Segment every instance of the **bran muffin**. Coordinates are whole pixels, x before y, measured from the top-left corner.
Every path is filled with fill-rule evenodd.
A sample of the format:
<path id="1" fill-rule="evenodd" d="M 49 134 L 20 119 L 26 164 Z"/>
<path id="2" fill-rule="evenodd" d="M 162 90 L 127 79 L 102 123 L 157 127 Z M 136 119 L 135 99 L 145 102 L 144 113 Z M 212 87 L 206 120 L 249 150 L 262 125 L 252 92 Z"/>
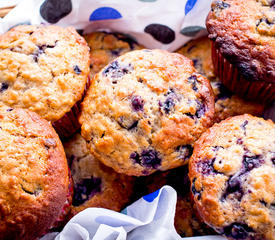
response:
<path id="1" fill-rule="evenodd" d="M 215 0 L 212 4 L 210 12 L 206 21 L 206 25 L 209 33 L 209 37 L 212 41 L 212 56 L 216 73 L 222 82 L 232 91 L 248 99 L 256 99 L 260 101 L 268 103 L 275 100 L 275 10 L 274 6 L 275 2 L 272 0 Z"/>
<path id="2" fill-rule="evenodd" d="M 188 165 L 186 165 L 181 167 L 163 172 L 157 172 L 149 176 L 141 177 L 137 178 L 135 186 L 136 199 L 153 192 L 159 189 L 165 185 L 169 185 L 175 189 L 177 193 L 177 200 L 175 216 L 174 222 L 176 230 L 181 237 L 187 237 L 204 235 L 208 235 L 214 233 L 214 231 L 204 223 L 199 217 L 193 206 L 193 202 L 190 196 L 190 181 L 188 175 Z"/>
<path id="3" fill-rule="evenodd" d="M 190 41 L 177 51 L 179 53 L 189 58 L 193 61 L 195 67 L 201 74 L 205 76 L 211 81 L 211 85 L 213 89 L 215 97 L 215 121 L 218 122 L 232 116 L 248 113 L 255 116 L 262 116 L 264 111 L 264 105 L 252 101 L 248 101 L 241 98 L 232 92 L 221 83 L 214 73 L 214 68 L 211 57 L 211 45 L 210 41 L 207 37 L 203 37 L 198 39 Z"/>
<path id="4" fill-rule="evenodd" d="M 142 49 L 143 47 L 136 42 L 132 39 L 124 35 L 117 33 L 96 32 L 92 32 L 92 33 L 84 35 L 84 37 L 87 42 L 90 49 L 90 76 L 91 78 L 110 62 L 119 56 L 123 55 L 125 53 L 130 51 Z"/>
<path id="5" fill-rule="evenodd" d="M 195 144 L 193 155 L 190 160 L 189 171 L 189 175 L 192 186 L 191 188 L 198 211 L 205 222 L 219 233 L 224 235 L 229 239 L 243 239 L 252 240 L 275 239 L 275 190 L 274 186 L 275 176 L 275 123 L 246 114 L 227 119 L 215 125 L 205 132 Z"/>
<path id="6" fill-rule="evenodd" d="M 66 202 L 69 182 L 68 173 L 68 167 L 63 147 L 56 133 L 50 124 L 35 113 L 22 109 L 0 108 L 0 173 L 0 210 L 1 214 L 0 225 L 0 239 L 36 239 L 49 230 L 60 215 Z"/>
<path id="7" fill-rule="evenodd" d="M 14 28 L 0 36 L 0 106 L 16 107 L 21 108 L 28 109 L 37 113 L 43 118 L 51 122 L 61 136 L 68 136 L 80 127 L 77 119 L 79 112 L 79 102 L 83 96 L 89 73 L 89 49 L 85 41 L 72 27 L 64 28 L 56 26 L 40 26 L 22 25 Z"/>
<path id="8" fill-rule="evenodd" d="M 71 169 L 73 180 L 74 193 L 70 217 L 89 207 L 100 207 L 110 209 L 116 211 L 121 211 L 130 201 L 132 195 L 134 180 L 135 178 L 116 173 L 114 170 L 104 165 L 91 155 L 85 141 L 81 135 L 77 133 L 68 141 L 63 143 L 65 150 Z"/>
<path id="9" fill-rule="evenodd" d="M 83 102 L 83 109 L 80 119 L 82 136 L 88 141 L 90 152 L 106 165 L 111 167 L 117 172 L 135 176 L 148 175 L 158 170 L 166 170 L 186 164 L 192 152 L 193 144 L 206 129 L 212 125 L 214 114 L 214 97 L 208 80 L 197 72 L 193 66 L 192 61 L 178 54 L 160 50 L 146 50 L 131 51 L 116 59 L 96 74 Z"/>

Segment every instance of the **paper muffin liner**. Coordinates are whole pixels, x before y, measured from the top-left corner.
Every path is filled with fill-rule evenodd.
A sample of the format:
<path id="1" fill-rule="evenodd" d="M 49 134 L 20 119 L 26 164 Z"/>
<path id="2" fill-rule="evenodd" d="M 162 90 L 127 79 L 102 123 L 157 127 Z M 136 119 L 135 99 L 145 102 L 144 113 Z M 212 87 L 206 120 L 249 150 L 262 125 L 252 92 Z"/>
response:
<path id="1" fill-rule="evenodd" d="M 70 111 L 65 114 L 62 118 L 52 123 L 53 128 L 54 127 L 60 138 L 65 139 L 63 138 L 68 138 L 78 131 L 80 128 L 80 124 L 78 118 L 80 114 L 81 110 L 81 103 L 90 85 L 91 80 L 89 76 L 88 76 L 84 91 L 81 100 L 80 100 L 72 107 Z"/>
<path id="2" fill-rule="evenodd" d="M 212 50 L 212 59 L 214 66 L 216 76 L 218 76 L 220 80 L 228 89 L 242 97 L 249 100 L 256 100 L 266 104 L 270 103 L 275 100 L 275 83 L 271 83 L 260 81 L 252 81 L 246 80 L 238 70 L 237 67 L 233 66 L 229 61 L 224 58 L 220 51 L 214 45 L 211 40 Z"/>

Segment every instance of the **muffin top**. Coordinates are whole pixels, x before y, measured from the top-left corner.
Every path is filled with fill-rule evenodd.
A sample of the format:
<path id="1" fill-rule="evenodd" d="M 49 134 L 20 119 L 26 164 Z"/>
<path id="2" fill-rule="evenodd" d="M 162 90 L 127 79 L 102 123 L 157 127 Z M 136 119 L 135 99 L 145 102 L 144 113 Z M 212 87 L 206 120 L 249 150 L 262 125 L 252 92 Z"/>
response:
<path id="1" fill-rule="evenodd" d="M 222 54 L 228 61 L 236 66 L 240 72 L 247 80 L 258 81 L 275 82 L 275 15 L 274 0 L 227 0 L 223 1 L 219 0 L 215 0 L 212 4 L 211 10 L 206 21 L 206 25 L 209 32 L 209 38 L 214 41 L 214 46 L 220 50 Z"/>
<path id="2" fill-rule="evenodd" d="M 135 42 L 134 40 L 124 35 L 117 33 L 95 32 L 88 34 L 84 35 L 84 37 L 87 42 L 90 49 L 90 74 L 91 78 L 110 62 L 119 56 L 127 52 L 134 50 L 142 49 L 143 47 Z"/>
<path id="3" fill-rule="evenodd" d="M 211 125 L 214 112 L 214 103 L 212 90 L 207 79 L 198 73 L 193 66 L 192 61 L 178 54 L 160 50 L 138 50 L 127 53 L 113 61 L 94 77 L 83 103 L 83 109 L 80 120 L 82 127 L 82 135 L 89 143 L 89 147 L 93 155 L 105 164 L 113 168 L 118 172 L 130 175 L 147 175 L 157 170 L 167 170 L 187 163 L 192 151 L 193 144 L 204 131 Z"/>
<path id="4" fill-rule="evenodd" d="M 129 203 L 132 195 L 134 178 L 124 175 L 116 173 L 113 169 L 104 165 L 90 154 L 90 153 L 85 140 L 81 135 L 77 133 L 68 141 L 64 143 L 65 152 L 70 165 L 74 186 L 74 191 L 73 202 L 71 208 L 71 214 L 72 216 L 89 207 L 101 207 L 114 210 L 119 211 Z"/>
<path id="5" fill-rule="evenodd" d="M 0 106 L 16 107 L 28 109 L 37 113 L 46 120 L 54 122 L 59 119 L 72 108 L 75 103 L 82 98 L 83 93 L 89 72 L 89 49 L 85 41 L 73 28 L 69 27 L 65 29 L 57 26 L 35 26 L 26 25 L 22 26 L 18 26 L 0 36 Z"/>
<path id="6" fill-rule="evenodd" d="M 0 178 L 0 207 L 1 211 L 0 228 L 0 239 L 34 239 L 47 231 L 51 226 L 60 214 L 66 201 L 66 196 L 68 192 L 68 168 L 65 154 L 61 143 L 57 135 L 51 125 L 36 114 L 27 110 L 6 108 L 0 108 Z"/>
<path id="7" fill-rule="evenodd" d="M 201 37 L 201 38 L 190 41 L 180 48 L 177 52 L 189 58 L 193 61 L 194 65 L 198 72 L 207 77 L 211 81 L 211 85 L 214 93 L 215 99 L 215 122 L 218 122 L 232 116 L 248 113 L 255 116 L 259 116 L 263 115 L 264 109 L 264 105 L 253 101 L 244 100 L 232 92 L 224 86 L 214 74 L 214 69 L 211 57 L 211 44 L 210 40 L 206 37 Z"/>
<path id="8" fill-rule="evenodd" d="M 192 185 L 191 189 L 199 212 L 206 223 L 212 227 L 218 232 L 225 235 L 230 239 L 275 239 L 275 190 L 274 186 L 275 176 L 275 124 L 271 121 L 245 114 L 240 116 L 229 118 L 215 125 L 205 132 L 196 143 L 193 154 L 190 160 L 189 174 Z"/>

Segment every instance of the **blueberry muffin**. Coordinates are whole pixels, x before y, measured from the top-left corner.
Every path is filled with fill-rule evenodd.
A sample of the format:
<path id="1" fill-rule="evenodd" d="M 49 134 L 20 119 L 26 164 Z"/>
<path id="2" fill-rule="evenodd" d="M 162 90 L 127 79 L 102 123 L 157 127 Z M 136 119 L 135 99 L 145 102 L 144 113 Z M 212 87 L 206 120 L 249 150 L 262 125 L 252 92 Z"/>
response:
<path id="1" fill-rule="evenodd" d="M 87 42 L 90 49 L 90 74 L 91 78 L 110 62 L 116 58 L 116 57 L 120 56 L 129 51 L 142 49 L 143 47 L 137 43 L 132 39 L 124 35 L 117 33 L 95 32 L 88 34 L 84 35 L 84 37 Z"/>
<path id="2" fill-rule="evenodd" d="M 177 201 L 175 217 L 175 227 L 178 233 L 182 237 L 186 237 L 203 235 L 207 235 L 215 232 L 205 224 L 199 218 L 197 213 L 193 207 L 193 202 L 190 197 L 190 183 L 188 175 L 188 166 L 186 165 L 181 167 L 167 171 L 163 172 L 157 172 L 149 176 L 143 177 L 138 178 L 135 184 L 135 189 L 136 199 L 153 192 L 159 189 L 165 185 L 169 185 L 174 188 L 177 192 Z"/>
<path id="3" fill-rule="evenodd" d="M 209 37 L 212 41 L 212 57 L 214 62 L 214 66 L 218 76 L 223 83 L 232 91 L 248 99 L 256 99 L 260 101 L 268 103 L 275 100 L 275 8 L 275 0 L 215 0 L 212 4 L 210 12 L 206 21 L 206 25 L 209 33 Z"/>
<path id="4" fill-rule="evenodd" d="M 83 103 L 83 109 L 80 120 L 82 125 L 81 133 L 88 143 L 91 153 L 106 165 L 112 167 L 115 171 L 129 175 L 148 175 L 158 170 L 166 170 L 186 164 L 192 153 L 193 144 L 206 129 L 212 125 L 214 114 L 214 97 L 208 80 L 197 72 L 193 66 L 192 61 L 178 54 L 160 50 L 137 50 L 125 54 L 116 59 L 104 68 L 94 77 Z"/>
<path id="5" fill-rule="evenodd" d="M 68 172 L 68 167 L 63 147 L 56 133 L 50 124 L 35 113 L 22 109 L 0 108 L 0 179 L 0 209 L 1 213 L 0 224 L 0 239 L 36 239 L 49 230 L 49 229 L 63 212 L 66 203 L 69 183 Z"/>
<path id="6" fill-rule="evenodd" d="M 114 172 L 112 169 L 104 165 L 91 155 L 84 139 L 77 133 L 68 141 L 64 143 L 64 146 L 68 161 L 70 166 L 74 184 L 74 193 L 71 211 L 72 216 L 89 207 L 100 207 L 110 209 L 118 212 L 128 204 L 132 195 L 134 180 L 134 178 Z"/>
<path id="7" fill-rule="evenodd" d="M 211 57 L 211 45 L 210 41 L 207 37 L 203 37 L 198 39 L 190 41 L 177 51 L 179 53 L 189 58 L 193 61 L 195 67 L 201 74 L 205 76 L 211 81 L 211 85 L 213 89 L 215 97 L 215 121 L 218 122 L 232 116 L 239 115 L 246 113 L 257 116 L 263 115 L 264 105 L 254 102 L 245 100 L 241 98 L 234 94 L 224 86 L 214 74 L 214 69 Z"/>
<path id="8" fill-rule="evenodd" d="M 56 26 L 38 26 L 22 25 L 14 28 L 0 36 L 0 106 L 16 107 L 21 108 L 28 109 L 37 113 L 43 118 L 53 123 L 53 124 L 60 135 L 70 135 L 71 132 L 79 128 L 77 117 L 79 110 L 78 101 L 82 100 L 89 73 L 89 49 L 84 39 L 71 27 L 63 28 Z"/>
<path id="9" fill-rule="evenodd" d="M 252 240 L 275 239 L 275 190 L 274 186 L 275 178 L 275 123 L 246 114 L 227 119 L 215 125 L 205 132 L 196 143 L 193 154 L 190 160 L 189 171 L 189 175 L 192 186 L 191 188 L 197 208 L 204 221 L 219 233 L 224 235 L 229 239 L 247 239 Z"/>

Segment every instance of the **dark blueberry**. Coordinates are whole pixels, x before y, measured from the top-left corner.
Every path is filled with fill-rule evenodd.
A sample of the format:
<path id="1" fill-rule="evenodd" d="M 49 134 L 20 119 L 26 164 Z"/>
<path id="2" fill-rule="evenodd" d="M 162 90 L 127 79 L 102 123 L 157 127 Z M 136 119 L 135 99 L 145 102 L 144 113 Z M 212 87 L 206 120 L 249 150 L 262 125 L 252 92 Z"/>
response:
<path id="1" fill-rule="evenodd" d="M 13 108 L 9 108 L 5 111 L 9 112 L 13 111 Z"/>
<path id="2" fill-rule="evenodd" d="M 106 67 L 102 74 L 104 75 L 102 76 L 108 76 L 112 78 L 120 78 L 126 74 L 128 74 L 133 71 L 133 66 L 130 64 L 124 66 L 120 66 L 119 62 L 117 61 L 113 61 Z"/>
<path id="3" fill-rule="evenodd" d="M 167 184 L 173 187 L 177 192 L 178 196 L 185 197 L 190 191 L 190 180 L 188 176 L 188 166 L 183 166 L 178 168 L 170 170 L 167 176 Z"/>
<path id="4" fill-rule="evenodd" d="M 248 124 L 248 120 L 246 120 L 241 124 L 241 128 L 242 128 L 245 133 L 246 131 L 246 125 Z"/>
<path id="5" fill-rule="evenodd" d="M 197 85 L 198 80 L 197 82 L 197 76 L 196 75 L 192 75 L 188 78 L 188 82 L 192 85 L 192 89 L 195 91 L 197 91 L 198 90 Z"/>
<path id="6" fill-rule="evenodd" d="M 267 206 L 267 202 L 263 200 L 259 200 L 261 201 L 259 202 L 265 206 Z"/>
<path id="7" fill-rule="evenodd" d="M 205 159 L 202 161 L 198 162 L 197 169 L 198 167 L 198 172 L 200 172 L 204 175 L 209 175 L 214 173 L 218 173 L 214 168 L 214 163 L 216 159 L 217 158 L 212 158 L 214 159 Z"/>
<path id="8" fill-rule="evenodd" d="M 225 191 L 222 197 L 222 201 L 227 198 L 228 195 L 234 193 L 237 200 L 238 199 L 240 201 L 243 195 L 243 191 L 241 185 L 241 180 L 239 175 L 230 177 L 227 182 L 227 186 Z"/>
<path id="9" fill-rule="evenodd" d="M 275 165 L 275 152 L 271 153 L 273 154 L 271 158 L 272 163 Z"/>
<path id="10" fill-rule="evenodd" d="M 157 169 L 161 162 L 161 159 L 158 152 L 153 149 L 146 149 L 142 151 L 141 154 L 139 154 L 136 152 L 131 153 L 130 158 L 135 161 L 134 162 L 146 167 L 151 168 Z"/>
<path id="11" fill-rule="evenodd" d="M 196 196 L 199 201 L 201 198 L 201 191 L 197 191 L 196 187 L 195 186 L 195 182 L 197 178 L 194 178 L 192 181 L 192 183 L 191 190 L 195 198 Z"/>
<path id="12" fill-rule="evenodd" d="M 140 97 L 142 96 L 133 96 L 131 99 L 131 104 L 134 111 L 143 111 L 144 104 L 144 100 Z"/>
<path id="13" fill-rule="evenodd" d="M 41 5 L 40 10 L 40 14 L 47 22 L 52 23 L 56 23 L 61 19 L 67 15 L 72 11 L 72 4 L 71 0 L 57 0 L 59 1 L 53 0 L 45 0 L 43 4 Z"/>
<path id="14" fill-rule="evenodd" d="M 45 44 L 38 46 L 38 48 L 32 55 L 33 58 L 35 62 L 38 62 L 38 60 L 41 54 L 45 53 L 45 50 L 48 48 L 54 48 L 56 46 L 57 40 L 54 45 L 45 45 Z"/>
<path id="15" fill-rule="evenodd" d="M 135 163 L 139 163 L 140 165 L 140 155 L 136 152 L 134 152 L 130 154 L 130 159 L 132 159 Z"/>
<path id="16" fill-rule="evenodd" d="M 101 191 L 101 179 L 99 178 L 95 178 L 91 177 L 90 179 L 83 179 L 81 182 L 74 185 L 74 190 L 73 203 L 71 203 L 75 206 L 78 206 L 82 204 L 97 193 Z"/>
<path id="17" fill-rule="evenodd" d="M 175 33 L 172 29 L 167 26 L 160 24 L 150 24 L 145 27 L 144 32 L 148 33 L 149 34 L 155 39 L 160 42 L 164 44 L 168 44 L 174 41 L 175 39 Z"/>
<path id="18" fill-rule="evenodd" d="M 243 158 L 243 164 L 246 172 L 247 171 L 251 171 L 252 169 L 260 167 L 260 165 L 264 163 L 264 158 L 263 160 L 261 155 L 257 155 L 253 156 L 244 155 Z"/>
<path id="19" fill-rule="evenodd" d="M 263 22 L 267 24 L 268 25 L 273 25 L 275 22 L 274 21 L 270 22 L 267 18 L 262 18 L 256 21 L 256 25 L 257 27 Z"/>
<path id="20" fill-rule="evenodd" d="M 197 110 L 195 114 L 197 118 L 200 118 L 205 114 L 206 110 L 206 106 L 201 102 L 197 100 L 196 103 L 197 101 Z"/>
<path id="21" fill-rule="evenodd" d="M 229 98 L 231 98 L 233 94 L 230 90 L 228 90 L 222 83 L 218 83 L 218 82 L 214 84 L 217 86 L 217 87 L 219 91 L 218 95 L 216 97 L 215 101 L 219 100 L 223 100 Z"/>
<path id="22" fill-rule="evenodd" d="M 175 105 L 174 99 L 171 97 L 167 97 L 163 104 L 163 109 L 166 114 L 168 114 Z"/>
<path id="23" fill-rule="evenodd" d="M 239 139 L 237 139 L 236 143 L 240 145 L 244 144 L 243 143 L 243 141 L 240 137 Z"/>
<path id="24" fill-rule="evenodd" d="M 169 114 L 172 109 L 173 109 L 175 105 L 175 101 L 177 100 L 177 96 L 174 90 L 175 89 L 170 89 L 163 95 L 167 97 L 166 98 L 164 102 L 162 104 L 159 100 L 159 106 L 163 108 L 164 112 L 167 114 Z"/>
<path id="25" fill-rule="evenodd" d="M 151 167 L 156 169 L 160 164 L 161 163 L 161 159 L 158 152 L 152 149 L 146 149 L 148 150 L 143 150 L 141 154 L 141 161 L 144 166 L 146 166 Z"/>
<path id="26" fill-rule="evenodd" d="M 119 125 L 123 128 L 129 130 L 131 130 L 137 127 L 139 121 L 138 120 L 134 120 L 134 121 L 130 119 L 122 117 L 121 116 L 118 122 Z"/>
<path id="27" fill-rule="evenodd" d="M 173 88 L 169 88 L 168 90 L 164 95 L 164 96 L 168 96 L 174 94 L 175 94 L 175 90 Z"/>
<path id="28" fill-rule="evenodd" d="M 192 119 L 194 119 L 196 117 L 190 113 L 186 113 L 184 114 Z"/>
<path id="29" fill-rule="evenodd" d="M 226 8 L 230 7 L 230 4 L 229 4 L 225 2 L 220 0 L 216 0 L 214 3 L 215 5 L 213 6 L 215 7 L 210 9 L 213 11 L 218 8 L 218 9 L 222 10 Z"/>
<path id="30" fill-rule="evenodd" d="M 220 148 L 224 149 L 224 147 L 220 146 L 213 146 L 212 148 L 214 152 L 218 151 Z"/>
<path id="31" fill-rule="evenodd" d="M 51 138 L 47 138 L 44 143 L 44 144 L 47 149 L 56 147 L 57 145 L 55 139 Z"/>
<path id="32" fill-rule="evenodd" d="M 139 77 L 138 82 L 143 83 L 143 79 L 141 77 L 140 79 Z"/>
<path id="33" fill-rule="evenodd" d="M 8 89 L 9 85 L 8 83 L 4 82 L 2 83 L 1 84 L 0 92 L 2 92 Z"/>
<path id="34" fill-rule="evenodd" d="M 190 158 L 193 152 L 193 149 L 191 145 L 187 144 L 188 145 L 181 145 L 176 147 L 176 150 L 179 154 L 179 158 L 185 161 L 186 160 Z"/>
<path id="35" fill-rule="evenodd" d="M 241 240 L 242 239 L 247 239 L 249 237 L 250 233 L 252 233 L 254 232 L 252 228 L 250 228 L 247 224 L 239 223 L 232 223 L 231 225 L 224 227 L 224 232 L 225 236 L 235 239 Z"/>
<path id="36" fill-rule="evenodd" d="M 73 68 L 74 72 L 79 75 L 80 73 L 81 75 L 81 70 L 78 65 L 75 65 Z"/>

